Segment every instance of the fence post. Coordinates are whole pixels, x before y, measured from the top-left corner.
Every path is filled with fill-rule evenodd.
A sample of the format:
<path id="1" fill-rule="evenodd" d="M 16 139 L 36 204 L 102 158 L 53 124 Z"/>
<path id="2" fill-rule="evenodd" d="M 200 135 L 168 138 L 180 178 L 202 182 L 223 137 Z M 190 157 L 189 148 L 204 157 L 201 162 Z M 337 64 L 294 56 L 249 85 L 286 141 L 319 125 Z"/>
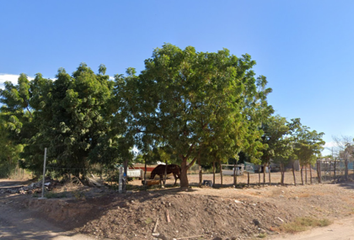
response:
<path id="1" fill-rule="evenodd" d="M 46 166 L 46 162 L 47 148 L 45 148 L 44 155 L 44 159 L 43 172 L 42 187 L 41 199 L 44 199 L 45 183 L 45 178 Z"/>
<path id="2" fill-rule="evenodd" d="M 321 162 L 317 160 L 317 167 L 318 181 L 320 183 L 322 183 L 321 172 Z"/>
<path id="3" fill-rule="evenodd" d="M 123 176 L 122 171 L 123 173 L 123 168 L 121 165 L 119 168 L 119 193 L 122 193 L 122 188 L 123 180 Z"/>

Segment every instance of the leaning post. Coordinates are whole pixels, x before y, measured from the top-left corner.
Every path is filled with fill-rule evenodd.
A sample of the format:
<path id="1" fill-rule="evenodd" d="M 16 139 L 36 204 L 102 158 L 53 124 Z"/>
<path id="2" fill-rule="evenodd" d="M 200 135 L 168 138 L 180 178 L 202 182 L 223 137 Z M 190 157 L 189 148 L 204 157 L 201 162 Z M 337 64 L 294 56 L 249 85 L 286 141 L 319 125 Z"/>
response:
<path id="1" fill-rule="evenodd" d="M 45 148 L 44 154 L 44 158 L 43 171 L 42 186 L 41 200 L 42 199 L 44 199 L 45 183 L 45 178 L 46 166 L 46 162 L 47 148 Z"/>

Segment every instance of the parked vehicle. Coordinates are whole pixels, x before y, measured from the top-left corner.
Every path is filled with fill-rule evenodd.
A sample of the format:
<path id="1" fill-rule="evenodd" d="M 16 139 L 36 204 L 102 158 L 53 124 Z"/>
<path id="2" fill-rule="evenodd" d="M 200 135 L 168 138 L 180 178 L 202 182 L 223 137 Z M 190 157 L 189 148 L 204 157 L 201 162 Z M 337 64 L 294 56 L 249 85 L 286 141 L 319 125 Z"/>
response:
<path id="1" fill-rule="evenodd" d="M 234 170 L 235 165 L 229 164 L 221 164 L 221 170 L 223 175 L 229 175 L 233 176 L 235 172 L 235 168 Z M 244 170 L 244 164 L 237 164 L 236 167 L 236 175 L 239 176 L 243 174 Z"/>

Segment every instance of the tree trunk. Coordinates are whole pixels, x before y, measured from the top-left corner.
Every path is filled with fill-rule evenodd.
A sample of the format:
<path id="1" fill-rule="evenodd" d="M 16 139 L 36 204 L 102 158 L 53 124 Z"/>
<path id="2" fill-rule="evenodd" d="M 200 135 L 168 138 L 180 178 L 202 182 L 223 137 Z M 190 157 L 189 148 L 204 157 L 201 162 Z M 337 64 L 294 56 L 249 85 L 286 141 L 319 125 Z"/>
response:
<path id="1" fill-rule="evenodd" d="M 203 186 L 202 185 L 202 169 L 200 161 L 200 158 L 198 158 L 199 172 L 199 187 Z"/>
<path id="2" fill-rule="evenodd" d="M 99 173 L 100 179 L 101 181 L 103 179 L 102 175 L 103 171 L 103 164 L 98 164 L 100 165 L 100 169 Z"/>
<path id="3" fill-rule="evenodd" d="M 233 175 L 234 180 L 234 184 L 233 184 L 235 188 L 237 184 L 237 178 L 236 174 L 237 174 L 236 168 L 236 164 L 234 164 L 234 168 L 233 171 L 234 169 L 233 173 L 234 177 Z"/>
<path id="4" fill-rule="evenodd" d="M 222 171 L 221 160 L 219 160 L 220 171 L 221 185 L 222 187 L 223 185 L 223 175 Z"/>
<path id="5" fill-rule="evenodd" d="M 112 171 L 110 171 L 110 184 L 112 188 L 113 184 L 113 177 L 114 171 L 112 174 Z"/>
<path id="6" fill-rule="evenodd" d="M 348 159 L 345 159 L 345 180 L 348 181 Z"/>
<path id="7" fill-rule="evenodd" d="M 334 181 L 336 178 L 336 158 L 334 161 Z"/>
<path id="8" fill-rule="evenodd" d="M 295 162 L 293 162 L 292 165 L 292 169 L 294 182 L 294 186 L 296 186 L 296 180 L 295 167 Z"/>
<path id="9" fill-rule="evenodd" d="M 215 161 L 213 161 L 213 186 L 215 186 Z"/>
<path id="10" fill-rule="evenodd" d="M 280 164 L 281 174 L 281 185 L 284 185 L 284 164 L 282 163 Z"/>
<path id="11" fill-rule="evenodd" d="M 307 166 L 309 165 L 305 165 L 305 182 L 307 186 L 308 181 L 306 180 L 308 180 L 307 171 Z"/>
<path id="12" fill-rule="evenodd" d="M 126 158 L 123 163 L 124 170 L 123 179 L 122 191 L 123 193 L 126 192 L 126 186 L 128 178 L 127 174 L 128 166 L 128 161 Z"/>
<path id="13" fill-rule="evenodd" d="M 301 167 L 301 180 L 303 186 L 304 184 L 303 171 L 303 164 Z"/>
<path id="14" fill-rule="evenodd" d="M 263 187 L 265 185 L 266 181 L 266 162 L 263 166 Z"/>
<path id="15" fill-rule="evenodd" d="M 147 166 L 146 161 L 144 158 L 144 183 L 146 180 Z"/>
<path id="16" fill-rule="evenodd" d="M 181 169 L 181 174 L 180 179 L 181 189 L 184 190 L 188 189 L 189 185 L 187 174 L 188 167 L 187 166 L 187 158 L 186 158 L 182 156 Z"/>
<path id="17" fill-rule="evenodd" d="M 163 187 L 167 186 L 166 185 L 167 175 L 167 160 L 165 160 L 165 168 L 163 182 Z"/>
<path id="18" fill-rule="evenodd" d="M 309 165 L 310 173 L 310 184 L 314 183 L 312 181 L 312 172 L 311 165 Z"/>
<path id="19" fill-rule="evenodd" d="M 247 179 L 248 177 L 247 183 L 249 187 L 250 185 L 250 174 L 251 173 L 247 172 Z"/>
<path id="20" fill-rule="evenodd" d="M 321 162 L 319 161 L 317 161 L 317 167 L 318 181 L 320 183 L 322 183 L 321 172 L 322 172 L 321 167 Z"/>

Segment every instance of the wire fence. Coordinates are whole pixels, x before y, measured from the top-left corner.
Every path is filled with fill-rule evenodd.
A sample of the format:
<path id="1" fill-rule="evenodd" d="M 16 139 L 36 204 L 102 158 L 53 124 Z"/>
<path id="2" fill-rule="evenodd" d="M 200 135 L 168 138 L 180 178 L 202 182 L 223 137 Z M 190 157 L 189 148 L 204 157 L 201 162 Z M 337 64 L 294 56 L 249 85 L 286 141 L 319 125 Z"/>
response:
<path id="1" fill-rule="evenodd" d="M 282 173 L 278 171 L 274 172 L 260 173 L 253 173 L 243 172 L 243 174 L 237 177 L 237 185 L 274 185 L 281 184 L 283 179 L 283 185 L 295 185 L 321 183 L 332 183 L 348 181 L 354 181 L 354 165 L 352 161 L 345 162 L 345 161 L 328 162 L 322 161 L 318 161 L 314 166 L 300 166 L 300 169 L 293 172 L 291 168 L 287 168 L 282 177 Z M 207 181 L 211 181 L 214 186 L 229 185 L 234 185 L 234 176 L 225 174 L 221 176 L 220 172 L 214 174 L 208 173 L 202 175 L 202 182 Z M 187 176 L 191 185 L 199 185 L 200 178 L 198 172 L 195 171 Z"/>
<path id="2" fill-rule="evenodd" d="M 334 182 L 353 181 L 354 179 L 354 162 L 352 161 L 339 160 L 335 161 L 317 161 L 317 165 L 313 168 L 320 173 L 322 183 L 323 182 Z"/>
<path id="3" fill-rule="evenodd" d="M 283 179 L 283 185 L 296 185 L 316 183 L 331 183 L 347 181 L 354 181 L 354 161 L 318 161 L 315 165 L 310 168 L 309 166 L 305 167 L 300 166 L 300 170 L 293 172 L 291 168 L 287 168 L 283 175 L 280 171 L 268 173 L 249 173 L 245 171 L 239 176 L 237 176 L 237 185 L 263 185 L 265 184 L 270 185 L 281 184 Z M 93 176 L 102 178 L 110 182 L 118 182 L 119 176 L 117 169 L 83 168 L 67 168 L 53 167 L 49 166 L 47 174 L 56 180 L 62 179 L 63 175 L 50 174 L 50 172 L 57 172 L 55 171 L 63 172 L 77 170 L 83 170 L 88 174 L 93 177 Z M 202 182 L 207 181 L 211 181 L 214 186 L 229 185 L 231 186 L 235 184 L 234 177 L 231 175 L 224 174 L 221 176 L 220 172 L 213 174 L 209 172 L 202 175 Z M 197 169 L 188 172 L 188 177 L 190 185 L 199 185 L 200 179 Z M 173 177 L 169 176 L 171 181 L 175 181 Z M 149 171 L 146 177 L 149 178 Z M 22 174 L 19 170 L 18 173 Z"/>

